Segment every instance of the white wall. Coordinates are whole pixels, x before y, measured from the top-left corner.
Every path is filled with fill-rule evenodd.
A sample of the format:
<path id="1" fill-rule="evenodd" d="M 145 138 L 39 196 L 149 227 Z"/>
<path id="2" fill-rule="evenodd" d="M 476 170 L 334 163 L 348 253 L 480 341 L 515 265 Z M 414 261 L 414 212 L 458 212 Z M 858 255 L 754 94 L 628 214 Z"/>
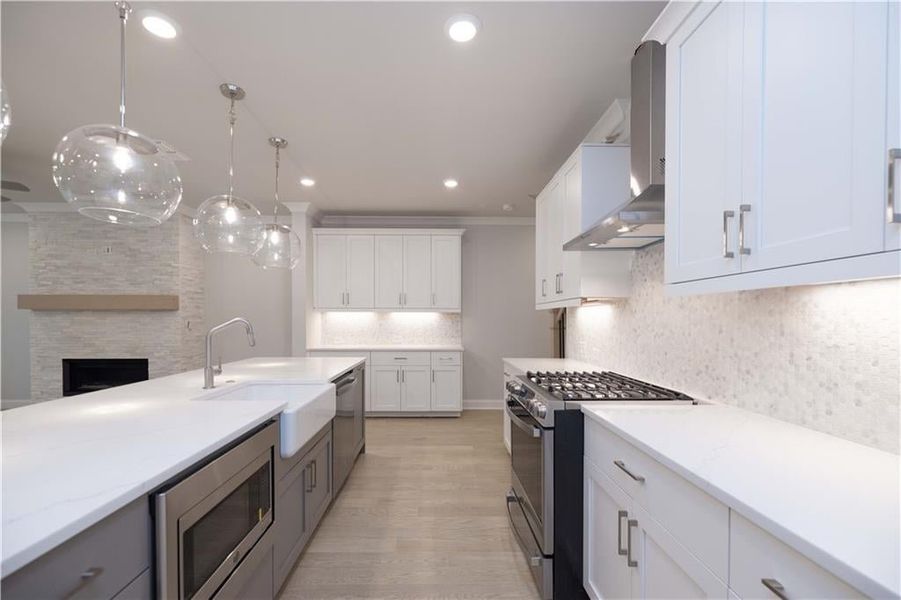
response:
<path id="1" fill-rule="evenodd" d="M 235 327 L 217 334 L 213 342 L 214 360 L 221 355 L 223 363 L 255 356 L 291 356 L 291 271 L 278 269 L 265 270 L 255 265 L 248 257 L 223 253 L 214 253 L 205 255 L 205 322 L 207 328 L 237 316 L 246 318 L 253 324 L 257 346 L 249 348 L 243 327 Z"/>
<path id="2" fill-rule="evenodd" d="M 4 217 L 0 234 L 2 263 L 2 321 L 0 325 L 2 332 L 2 358 L 0 358 L 0 377 L 2 377 L 2 391 L 0 395 L 4 409 L 31 398 L 30 373 L 30 344 L 29 311 L 17 309 L 17 294 L 28 293 L 29 271 L 28 242 L 28 225 L 25 216 Z M 18 222 L 6 220 L 9 218 L 20 218 Z"/>
<path id="3" fill-rule="evenodd" d="M 633 266 L 634 296 L 623 302 L 583 307 L 570 312 L 567 330 L 567 356 L 688 393 L 698 398 L 731 404 L 889 451 L 899 452 L 899 402 L 901 398 L 901 280 L 895 279 L 681 297 L 666 297 L 663 282 L 663 244 L 638 252 Z"/>
<path id="4" fill-rule="evenodd" d="M 464 348 L 464 400 L 497 400 L 499 407 L 502 400 L 503 371 L 502 357 L 553 357 L 553 323 L 550 311 L 536 311 L 534 297 L 534 225 L 467 225 L 463 240 L 463 291 L 462 336 Z"/>

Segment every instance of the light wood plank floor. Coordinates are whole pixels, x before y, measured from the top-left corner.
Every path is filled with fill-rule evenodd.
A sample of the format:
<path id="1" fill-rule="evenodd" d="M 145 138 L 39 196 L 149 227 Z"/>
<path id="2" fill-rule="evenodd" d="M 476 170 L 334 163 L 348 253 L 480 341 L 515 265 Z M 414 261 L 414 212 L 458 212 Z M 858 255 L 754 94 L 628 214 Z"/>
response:
<path id="1" fill-rule="evenodd" d="M 367 446 L 340 495 L 331 508 L 282 590 L 281 600 L 353 598 L 366 599 L 505 599 L 528 600 L 538 598 L 524 558 L 508 526 L 504 496 L 510 484 L 509 458 L 501 438 L 501 411 L 468 411 L 460 418 L 388 418 L 366 419 Z"/>

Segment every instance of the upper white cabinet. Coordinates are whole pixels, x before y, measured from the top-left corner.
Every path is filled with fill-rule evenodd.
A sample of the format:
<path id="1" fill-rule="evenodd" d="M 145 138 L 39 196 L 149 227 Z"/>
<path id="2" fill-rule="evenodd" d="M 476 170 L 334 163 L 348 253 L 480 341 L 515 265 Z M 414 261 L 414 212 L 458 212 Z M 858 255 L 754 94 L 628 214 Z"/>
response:
<path id="1" fill-rule="evenodd" d="M 374 238 L 370 235 L 317 235 L 315 254 L 315 298 L 317 308 L 337 309 L 360 308 L 371 308 L 373 304 L 373 285 L 374 279 L 373 260 Z"/>
<path id="2" fill-rule="evenodd" d="M 666 123 L 666 280 L 671 291 L 696 292 L 746 289 L 899 275 L 898 224 L 889 222 L 888 153 L 898 145 L 899 94 L 898 7 L 885 2 L 835 3 L 721 3 L 699 3 L 673 31 L 667 42 Z"/>
<path id="3" fill-rule="evenodd" d="M 562 246 L 603 216 L 586 209 L 594 204 L 588 199 L 601 198 L 608 204 L 610 198 L 618 198 L 625 203 L 629 197 L 629 146 L 603 144 L 582 144 L 554 176 L 536 198 L 536 309 L 544 309 L 579 305 L 584 298 L 627 297 L 631 292 L 631 251 L 564 251 Z"/>
<path id="4" fill-rule="evenodd" d="M 353 309 L 461 311 L 461 240 L 464 230 L 374 229 L 342 229 L 320 228 L 314 230 L 315 273 L 314 278 L 315 309 Z"/>
<path id="5" fill-rule="evenodd" d="M 462 270 L 461 237 L 456 235 L 432 235 L 431 240 L 431 273 L 435 275 L 431 276 L 432 296 L 432 306 L 441 309 L 458 309 L 461 305 L 461 274 Z"/>

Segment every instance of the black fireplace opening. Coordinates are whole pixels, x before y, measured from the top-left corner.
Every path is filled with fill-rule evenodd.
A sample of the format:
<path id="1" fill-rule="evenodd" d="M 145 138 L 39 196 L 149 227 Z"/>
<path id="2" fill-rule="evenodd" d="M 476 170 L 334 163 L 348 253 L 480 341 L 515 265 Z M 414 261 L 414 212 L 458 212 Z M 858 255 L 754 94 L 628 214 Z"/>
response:
<path id="1" fill-rule="evenodd" d="M 148 359 L 144 358 L 140 359 L 103 359 L 92 358 L 88 359 L 62 359 L 63 379 L 63 396 L 71 396 L 91 392 L 136 382 L 148 380 L 149 374 Z"/>

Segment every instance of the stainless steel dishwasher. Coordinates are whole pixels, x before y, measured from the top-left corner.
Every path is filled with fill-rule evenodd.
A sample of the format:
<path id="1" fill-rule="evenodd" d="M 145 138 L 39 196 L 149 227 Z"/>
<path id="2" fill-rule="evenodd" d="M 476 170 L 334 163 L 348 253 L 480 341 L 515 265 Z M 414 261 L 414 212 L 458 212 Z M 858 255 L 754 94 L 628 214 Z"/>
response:
<path id="1" fill-rule="evenodd" d="M 333 423 L 333 469 L 335 496 L 342 487 L 348 476 L 359 453 L 365 449 L 364 367 L 361 365 L 341 375 L 333 381 L 336 387 L 336 413 Z"/>

